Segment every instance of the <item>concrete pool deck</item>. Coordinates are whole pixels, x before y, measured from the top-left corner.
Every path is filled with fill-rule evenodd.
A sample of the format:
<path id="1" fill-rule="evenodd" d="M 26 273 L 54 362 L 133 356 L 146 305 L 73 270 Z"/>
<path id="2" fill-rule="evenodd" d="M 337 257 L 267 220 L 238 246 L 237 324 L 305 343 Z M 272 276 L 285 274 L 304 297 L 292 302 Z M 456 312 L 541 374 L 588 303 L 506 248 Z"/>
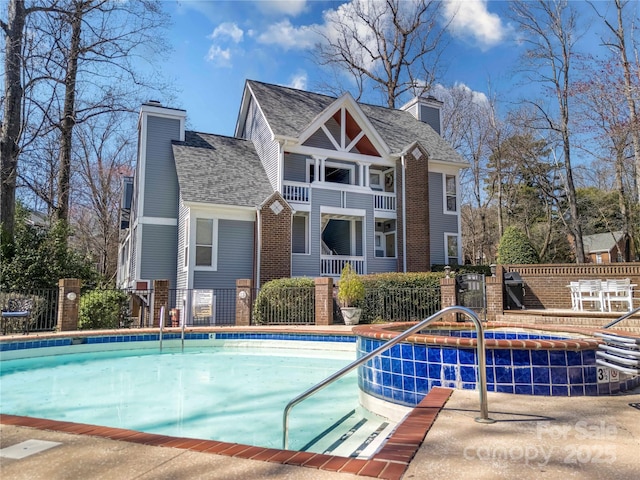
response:
<path id="1" fill-rule="evenodd" d="M 636 479 L 640 471 L 640 387 L 633 391 L 617 395 L 594 397 L 545 397 L 492 393 L 488 394 L 490 417 L 497 421 L 489 425 L 477 423 L 472 419 L 478 415 L 478 395 L 476 391 L 454 390 L 403 475 L 378 478 L 427 479 L 434 480 L 466 477 L 475 479 L 524 478 Z M 0 457 L 0 477 L 4 480 L 35 479 L 189 479 L 247 479 L 344 480 L 368 477 L 351 474 L 220 455 L 167 447 L 158 447 L 79 434 L 71 434 L 20 426 L 3 424 L 0 428 L 0 448 L 5 449 L 29 440 L 60 442 L 57 446 L 21 459 Z"/>

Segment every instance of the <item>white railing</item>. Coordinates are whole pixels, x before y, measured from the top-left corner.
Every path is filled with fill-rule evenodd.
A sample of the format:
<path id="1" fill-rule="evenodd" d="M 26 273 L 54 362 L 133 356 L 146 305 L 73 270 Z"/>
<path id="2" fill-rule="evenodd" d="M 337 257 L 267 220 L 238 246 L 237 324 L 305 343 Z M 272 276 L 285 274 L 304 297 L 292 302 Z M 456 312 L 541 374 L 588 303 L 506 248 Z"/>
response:
<path id="1" fill-rule="evenodd" d="M 359 274 L 364 274 L 364 257 L 358 256 L 327 255 L 321 255 L 321 275 L 326 276 L 339 277 L 346 263 L 350 263 L 352 268 Z"/>
<path id="2" fill-rule="evenodd" d="M 374 208 L 377 210 L 396 211 L 396 197 L 395 193 L 376 193 L 374 197 Z"/>
<path id="3" fill-rule="evenodd" d="M 302 203 L 309 203 L 310 200 L 309 195 L 309 185 L 305 183 L 295 182 L 284 182 L 282 196 L 288 201 Z"/>

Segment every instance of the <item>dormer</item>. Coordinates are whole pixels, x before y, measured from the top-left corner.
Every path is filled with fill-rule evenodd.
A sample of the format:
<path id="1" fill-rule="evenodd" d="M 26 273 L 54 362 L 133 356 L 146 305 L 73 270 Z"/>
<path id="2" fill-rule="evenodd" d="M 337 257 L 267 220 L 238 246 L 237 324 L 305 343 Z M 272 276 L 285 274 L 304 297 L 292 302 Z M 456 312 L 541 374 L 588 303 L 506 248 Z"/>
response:
<path id="1" fill-rule="evenodd" d="M 419 97 L 415 97 L 399 109 L 407 111 L 413 115 L 418 120 L 428 124 L 441 136 L 441 110 L 444 103 L 431 96 L 423 96 Z"/>

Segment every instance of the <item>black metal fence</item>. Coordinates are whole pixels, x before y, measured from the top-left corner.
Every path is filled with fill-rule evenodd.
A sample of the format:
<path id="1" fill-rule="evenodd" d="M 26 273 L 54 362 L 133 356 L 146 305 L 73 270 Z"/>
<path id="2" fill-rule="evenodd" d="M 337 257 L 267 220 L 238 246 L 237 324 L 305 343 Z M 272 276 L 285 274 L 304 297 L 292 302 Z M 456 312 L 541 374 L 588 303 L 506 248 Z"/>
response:
<path id="1" fill-rule="evenodd" d="M 36 289 L 17 292 L 10 292 L 0 291 L 0 309 L 5 312 L 25 311 L 29 314 L 19 321 L 13 321 L 6 317 L 2 319 L 2 334 L 21 333 L 24 331 L 36 332 L 41 331 L 51 331 L 55 329 L 57 324 L 58 304 L 58 288 L 52 288 L 50 289 Z"/>
<path id="2" fill-rule="evenodd" d="M 236 312 L 236 288 L 219 288 L 215 289 L 169 289 L 170 321 L 169 325 L 178 326 L 184 321 L 186 326 L 235 325 Z"/>

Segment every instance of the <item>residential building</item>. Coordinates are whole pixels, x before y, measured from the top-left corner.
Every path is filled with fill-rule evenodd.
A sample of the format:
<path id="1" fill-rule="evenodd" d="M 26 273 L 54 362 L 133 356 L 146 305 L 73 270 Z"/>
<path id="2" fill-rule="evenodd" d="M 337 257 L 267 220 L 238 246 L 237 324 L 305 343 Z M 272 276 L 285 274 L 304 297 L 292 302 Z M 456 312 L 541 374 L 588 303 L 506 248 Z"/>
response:
<path id="1" fill-rule="evenodd" d="M 348 92 L 338 98 L 255 81 L 246 81 L 233 137 L 185 130 L 186 112 L 149 101 L 140 110 L 138 156 L 135 174 L 125 191 L 118 281 L 121 286 L 135 286 L 136 282 L 167 278 L 173 288 L 188 289 L 232 288 L 237 279 L 253 279 L 256 287 L 271 279 L 300 276 L 338 276 L 347 261 L 361 274 L 398 271 L 428 271 L 433 264 L 458 264 L 461 260 L 459 173 L 467 164 L 440 135 L 440 102 L 432 98 L 415 98 L 399 110 L 358 103 Z"/>

